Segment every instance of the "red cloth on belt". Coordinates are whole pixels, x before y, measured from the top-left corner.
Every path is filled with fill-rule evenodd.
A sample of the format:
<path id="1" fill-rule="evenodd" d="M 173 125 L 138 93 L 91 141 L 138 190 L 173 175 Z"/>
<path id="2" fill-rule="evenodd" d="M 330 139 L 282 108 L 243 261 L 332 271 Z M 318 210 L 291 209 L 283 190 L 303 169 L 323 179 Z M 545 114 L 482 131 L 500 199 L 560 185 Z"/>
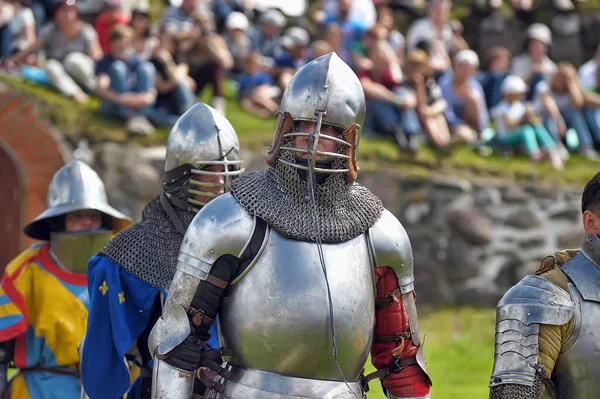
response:
<path id="1" fill-rule="evenodd" d="M 387 376 L 383 381 L 383 385 L 394 396 L 403 398 L 420 397 L 427 395 L 430 391 L 427 376 L 420 366 L 416 364 L 404 367 L 399 373 Z M 410 332 L 408 317 L 404 303 L 403 298 L 399 296 L 399 302 L 395 302 L 383 308 L 376 311 L 375 336 L 392 336 L 401 332 Z M 397 277 L 393 269 L 389 267 L 377 267 L 375 273 L 377 292 L 377 301 L 381 301 L 386 294 L 398 288 L 398 282 Z M 388 343 L 374 343 L 371 348 L 372 365 L 378 370 L 388 366 L 392 358 L 392 352 L 402 344 L 394 342 Z M 400 359 L 415 358 L 418 349 L 410 338 L 406 338 L 399 355 Z"/>

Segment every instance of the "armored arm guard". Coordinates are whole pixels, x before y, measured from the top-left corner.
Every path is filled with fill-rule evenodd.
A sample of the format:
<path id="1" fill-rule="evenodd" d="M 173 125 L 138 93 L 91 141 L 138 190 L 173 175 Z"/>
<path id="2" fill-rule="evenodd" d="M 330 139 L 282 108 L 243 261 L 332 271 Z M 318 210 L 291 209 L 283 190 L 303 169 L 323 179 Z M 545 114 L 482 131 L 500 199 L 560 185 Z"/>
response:
<path id="1" fill-rule="evenodd" d="M 254 217 L 247 213 L 230 194 L 225 194 L 210 202 L 194 218 L 185 234 L 178 259 L 177 269 L 169 290 L 169 294 L 161 317 L 151 332 L 148 343 L 150 352 L 155 357 L 153 375 L 153 398 L 189 399 L 192 395 L 195 371 L 201 364 L 198 352 L 203 353 L 205 343 L 210 337 L 208 331 L 218 313 L 220 300 L 236 270 L 238 258 L 250 241 L 255 223 Z M 201 374 L 197 374 L 203 383 L 207 383 Z"/>
<path id="2" fill-rule="evenodd" d="M 413 260 L 412 248 L 406 231 L 393 214 L 385 210 L 382 216 L 368 233 L 374 263 L 376 267 L 377 291 L 375 335 L 371 352 L 373 365 L 378 369 L 374 376 L 368 376 L 366 380 L 376 377 L 380 378 L 389 399 L 412 398 L 429 398 L 431 382 L 427 374 L 423 348 L 420 339 L 414 289 Z"/>
<path id="3" fill-rule="evenodd" d="M 494 364 L 490 384 L 490 399 L 510 399 L 516 397 L 527 399 L 540 399 L 542 395 L 542 383 L 545 383 L 552 393 L 553 387 L 543 367 L 539 361 L 539 337 L 540 325 L 564 325 L 575 315 L 575 304 L 567 292 L 555 284 L 541 277 L 535 276 L 527 276 L 508 291 L 500 301 L 497 308 Z"/>

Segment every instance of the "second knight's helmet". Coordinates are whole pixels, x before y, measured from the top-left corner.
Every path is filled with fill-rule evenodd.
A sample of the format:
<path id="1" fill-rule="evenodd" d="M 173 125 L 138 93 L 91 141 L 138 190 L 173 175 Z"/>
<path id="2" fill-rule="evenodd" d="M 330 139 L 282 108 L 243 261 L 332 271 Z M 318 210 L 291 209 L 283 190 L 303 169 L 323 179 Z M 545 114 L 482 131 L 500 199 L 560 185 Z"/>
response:
<path id="1" fill-rule="evenodd" d="M 207 203 L 197 199 L 196 196 L 211 197 L 216 197 L 221 194 L 213 193 L 209 188 L 222 187 L 227 193 L 232 178 L 243 173 L 242 161 L 240 157 L 240 147 L 236 132 L 228 120 L 221 114 L 211 107 L 203 103 L 197 103 L 182 115 L 173 127 L 168 138 L 165 168 L 164 191 L 171 204 L 179 208 L 192 212 L 196 212 Z M 202 182 L 192 177 L 200 175 L 224 176 L 224 183 L 214 183 Z M 216 170 L 210 170 L 212 166 L 217 166 Z"/>
<path id="2" fill-rule="evenodd" d="M 309 170 L 308 166 L 284 159 L 281 155 L 282 150 L 297 153 L 307 153 L 307 148 L 296 148 L 292 145 L 294 136 L 308 136 L 311 144 L 310 170 L 316 173 L 345 173 L 348 182 L 355 182 L 358 170 L 357 161 L 358 148 L 365 112 L 365 95 L 359 79 L 349 66 L 334 53 L 330 53 L 313 60 L 297 71 L 290 81 L 283 94 L 277 126 L 273 142 L 267 153 L 267 163 L 274 168 L 277 162 L 282 162 L 301 170 Z M 332 140 L 338 144 L 336 153 L 321 154 L 317 149 L 319 140 Z M 337 160 L 331 168 L 320 168 L 316 166 L 316 155 L 326 155 Z M 310 121 L 317 123 L 316 132 L 301 132 L 295 130 L 295 122 Z M 338 138 L 319 134 L 322 124 L 332 126 L 342 132 Z"/>

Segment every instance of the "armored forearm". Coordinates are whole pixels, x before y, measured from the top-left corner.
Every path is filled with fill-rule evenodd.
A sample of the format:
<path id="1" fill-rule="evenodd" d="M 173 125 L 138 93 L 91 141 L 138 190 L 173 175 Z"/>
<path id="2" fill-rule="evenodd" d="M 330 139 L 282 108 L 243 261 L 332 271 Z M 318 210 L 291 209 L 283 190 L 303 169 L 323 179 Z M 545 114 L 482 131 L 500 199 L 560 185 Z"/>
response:
<path id="1" fill-rule="evenodd" d="M 239 260 L 237 256 L 241 254 L 252 236 L 255 220 L 240 207 L 234 207 L 235 199 L 230 195 L 225 194 L 212 201 L 201 210 L 191 223 L 184 237 L 178 258 L 177 270 L 171 284 L 162 316 L 156 324 L 149 337 L 149 351 L 155 358 L 153 374 L 153 398 L 189 399 L 192 393 L 195 377 L 210 388 L 223 389 L 222 385 L 214 383 L 212 379 L 207 377 L 207 368 L 226 377 L 228 372 L 219 366 L 206 350 L 206 342 L 210 337 L 209 330 L 219 312 L 220 302 L 228 285 L 237 271 Z"/>
<path id="2" fill-rule="evenodd" d="M 494 364 L 490 384 L 490 399 L 511 399 L 513 394 L 519 393 L 518 397 L 528 399 L 541 399 L 544 384 L 550 391 L 554 390 L 547 371 L 557 358 L 561 343 L 560 326 L 567 324 L 573 318 L 575 306 L 568 293 L 552 282 L 537 276 L 528 276 L 508 291 L 498 304 L 497 313 L 496 338 Z M 541 363 L 543 345 L 545 349 L 547 366 Z M 557 333 L 559 337 L 552 337 Z"/>
<path id="3" fill-rule="evenodd" d="M 378 222 L 370 229 L 369 234 L 375 265 L 377 295 L 376 310 L 376 322 L 371 352 L 372 362 L 378 371 L 374 376 L 367 376 L 367 379 L 380 378 L 389 398 L 429 398 L 431 381 L 427 375 L 423 347 L 420 341 L 414 289 L 414 276 L 412 248 L 407 233 L 399 222 L 387 209 Z"/>
<path id="4" fill-rule="evenodd" d="M 236 262 L 227 262 L 228 257 L 224 256 L 222 260 L 215 263 L 204 276 L 199 272 L 193 275 L 186 272 L 190 265 L 180 262 L 171 286 L 163 314 L 152 331 L 149 341 L 149 349 L 155 357 L 155 365 L 153 374 L 153 398 L 159 399 L 166 398 L 189 399 L 193 392 L 194 380 L 196 376 L 204 383 L 214 384 L 197 371 L 200 366 L 206 366 L 218 372 L 219 365 L 212 360 L 202 359 L 206 349 L 206 342 L 210 337 L 209 330 L 218 313 L 220 300 L 229 281 L 232 277 Z"/>
<path id="5" fill-rule="evenodd" d="M 419 330 L 413 291 L 402 294 L 394 270 L 388 267 L 381 267 L 376 270 L 377 285 L 376 322 L 373 342 L 371 350 L 372 362 L 378 372 L 389 398 L 428 398 L 430 390 L 430 381 L 425 369 L 425 361 L 422 347 L 419 340 Z"/>

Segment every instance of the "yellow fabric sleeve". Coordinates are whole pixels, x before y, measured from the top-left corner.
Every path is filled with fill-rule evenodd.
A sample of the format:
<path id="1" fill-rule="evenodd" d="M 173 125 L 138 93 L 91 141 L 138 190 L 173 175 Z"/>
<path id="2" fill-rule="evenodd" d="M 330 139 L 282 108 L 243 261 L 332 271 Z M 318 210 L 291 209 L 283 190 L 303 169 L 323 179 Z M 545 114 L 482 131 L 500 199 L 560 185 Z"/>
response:
<path id="1" fill-rule="evenodd" d="M 562 347 L 573 332 L 574 326 L 574 317 L 569 322 L 561 326 L 547 325 L 540 325 L 539 338 L 539 359 L 545 369 L 547 376 L 551 376 L 554 367 Z M 578 252 L 576 251 L 567 250 L 556 253 L 553 261 L 554 265 L 551 269 L 543 272 L 540 276 L 552 282 L 568 292 L 568 279 L 566 275 L 559 267 L 564 264 L 573 256 Z"/>

